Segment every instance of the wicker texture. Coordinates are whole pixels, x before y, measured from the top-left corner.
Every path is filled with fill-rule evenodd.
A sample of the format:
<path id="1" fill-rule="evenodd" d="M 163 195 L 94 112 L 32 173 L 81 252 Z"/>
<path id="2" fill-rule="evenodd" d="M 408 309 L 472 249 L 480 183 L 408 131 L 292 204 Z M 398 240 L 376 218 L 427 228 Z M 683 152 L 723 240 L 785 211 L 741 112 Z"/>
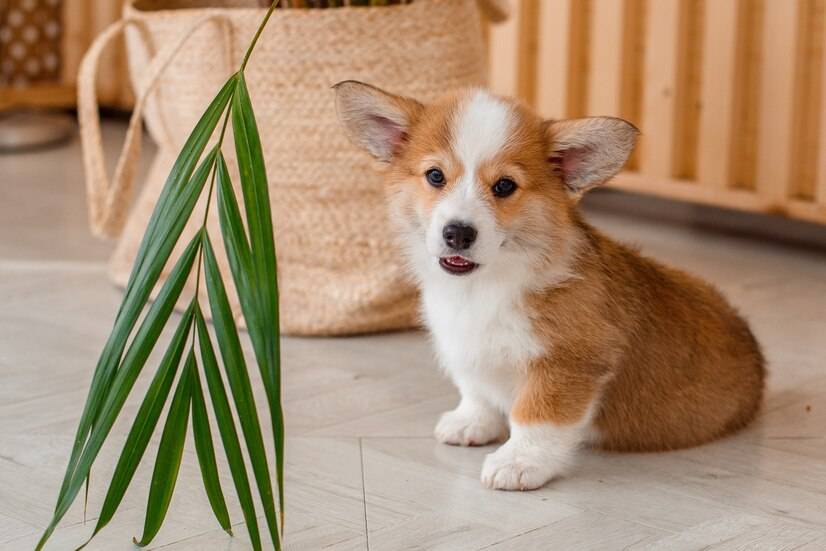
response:
<path id="1" fill-rule="evenodd" d="M 485 77 L 484 53 L 478 8 L 473 0 L 418 0 L 408 5 L 378 8 L 343 8 L 323 10 L 276 10 L 246 70 L 267 164 L 277 248 L 283 331 L 288 334 L 316 335 L 357 333 L 406 328 L 416 325 L 416 292 L 406 277 L 384 204 L 384 192 L 380 178 L 370 167 L 371 160 L 353 146 L 339 128 L 330 85 L 345 79 L 361 80 L 426 100 L 458 87 L 483 84 Z M 94 63 L 90 62 L 81 78 L 81 119 L 86 161 L 92 226 L 99 233 L 113 235 L 123 230 L 111 263 L 111 274 L 120 285 L 125 283 L 140 240 L 168 170 L 194 123 L 225 79 L 236 67 L 265 10 L 248 8 L 201 8 L 197 2 L 163 3 L 146 1 L 125 6 L 124 16 L 130 71 L 139 99 L 129 137 L 113 182 L 107 183 L 95 132 L 94 100 L 84 96 L 94 80 Z M 125 221 L 140 136 L 140 115 L 160 148 L 144 188 Z M 196 231 L 203 214 L 204 202 L 198 205 L 181 242 Z M 214 240 L 221 234 L 214 208 L 207 219 Z M 236 172 L 233 150 L 226 148 L 230 170 Z M 226 258 L 218 259 L 227 275 Z"/>

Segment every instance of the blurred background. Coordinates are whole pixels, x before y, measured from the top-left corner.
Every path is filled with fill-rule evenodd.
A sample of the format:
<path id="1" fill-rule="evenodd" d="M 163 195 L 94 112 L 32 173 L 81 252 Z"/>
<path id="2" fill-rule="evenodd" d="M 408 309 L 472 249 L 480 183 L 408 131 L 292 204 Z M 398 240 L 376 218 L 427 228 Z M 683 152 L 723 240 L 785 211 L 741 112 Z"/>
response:
<path id="1" fill-rule="evenodd" d="M 611 184 L 616 188 L 685 201 L 826 224 L 826 68 L 824 0 L 511 0 L 511 18 L 500 26 L 484 25 L 490 54 L 488 64 L 491 89 L 520 97 L 545 116 L 556 118 L 602 114 L 625 117 L 643 130 L 643 140 L 627 171 Z M 122 14 L 121 0 L 1 0 L 0 7 L 0 113 L 19 107 L 73 108 L 76 80 L 81 57 L 95 36 Z M 134 102 L 124 45 L 118 41 L 104 52 L 97 81 L 98 101 L 106 108 L 128 111 Z"/>

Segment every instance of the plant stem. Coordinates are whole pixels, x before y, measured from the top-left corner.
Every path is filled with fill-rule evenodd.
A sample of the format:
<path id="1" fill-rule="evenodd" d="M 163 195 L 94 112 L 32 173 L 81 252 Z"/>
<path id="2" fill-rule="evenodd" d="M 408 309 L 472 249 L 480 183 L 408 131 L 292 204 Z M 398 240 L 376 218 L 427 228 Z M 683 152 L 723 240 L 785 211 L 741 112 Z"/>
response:
<path id="1" fill-rule="evenodd" d="M 246 52 L 240 67 L 239 72 L 243 72 L 262 32 L 273 12 L 280 0 L 274 0 L 270 6 L 262 22 L 256 32 Z"/>
<path id="2" fill-rule="evenodd" d="M 258 28 L 245 54 L 238 72 L 233 78 L 239 78 L 243 73 L 250 57 L 269 19 L 280 0 L 274 0 L 271 4 L 264 18 Z M 206 234 L 206 225 L 214 191 L 214 186 L 216 177 L 217 163 L 216 159 L 213 166 L 202 223 L 200 229 L 202 236 Z M 232 99 L 230 99 L 224 118 L 218 141 L 214 148 L 216 154 L 221 151 L 232 107 Z M 200 247 L 198 255 L 195 291 L 195 299 L 197 300 L 200 287 L 202 268 L 203 247 Z M 193 332 L 193 346 L 194 344 L 195 332 Z"/>

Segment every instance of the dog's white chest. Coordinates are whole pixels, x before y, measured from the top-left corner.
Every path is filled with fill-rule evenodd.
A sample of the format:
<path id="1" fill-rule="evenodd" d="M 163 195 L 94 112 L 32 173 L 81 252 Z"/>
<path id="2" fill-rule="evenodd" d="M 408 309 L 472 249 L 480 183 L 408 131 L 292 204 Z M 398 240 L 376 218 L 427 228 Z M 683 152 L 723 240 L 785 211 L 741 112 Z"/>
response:
<path id="1" fill-rule="evenodd" d="M 542 348 L 535 338 L 530 321 L 517 290 L 448 285 L 423 288 L 424 314 L 435 344 L 442 366 L 464 393 L 469 392 L 479 394 L 506 414 L 510 409 L 520 374 L 524 372 L 525 364 L 541 353 Z"/>

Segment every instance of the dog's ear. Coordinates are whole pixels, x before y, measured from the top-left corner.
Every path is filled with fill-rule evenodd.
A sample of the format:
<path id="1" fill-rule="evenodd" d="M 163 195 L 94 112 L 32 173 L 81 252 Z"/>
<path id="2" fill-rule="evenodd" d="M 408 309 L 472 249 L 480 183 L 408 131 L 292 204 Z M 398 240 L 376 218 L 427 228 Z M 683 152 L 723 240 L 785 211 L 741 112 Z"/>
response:
<path id="1" fill-rule="evenodd" d="M 603 183 L 620 171 L 631 153 L 636 142 L 639 131 L 634 125 L 620 118 L 606 117 L 591 117 L 586 118 L 545 122 L 545 132 L 549 147 L 548 160 L 559 174 L 569 193 L 574 197 L 578 197 L 591 188 Z"/>
<path id="2" fill-rule="evenodd" d="M 355 81 L 343 81 L 334 86 L 338 116 L 350 137 L 378 160 L 389 161 L 400 151 L 407 139 L 410 126 L 423 108 L 420 103 L 412 99 L 391 94 L 373 86 Z"/>

